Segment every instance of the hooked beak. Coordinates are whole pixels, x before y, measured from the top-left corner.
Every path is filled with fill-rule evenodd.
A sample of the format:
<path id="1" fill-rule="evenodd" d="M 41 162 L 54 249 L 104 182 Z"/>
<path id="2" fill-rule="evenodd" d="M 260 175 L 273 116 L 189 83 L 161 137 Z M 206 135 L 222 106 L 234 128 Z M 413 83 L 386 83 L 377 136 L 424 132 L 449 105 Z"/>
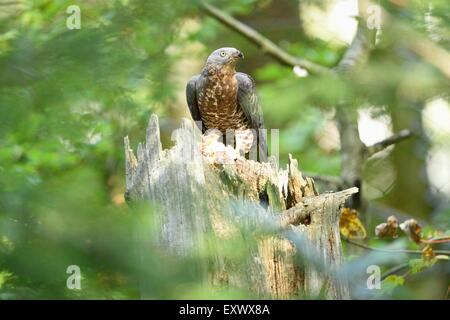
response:
<path id="1" fill-rule="evenodd" d="M 243 53 L 238 50 L 233 54 L 233 57 L 236 59 L 243 59 L 244 57 Z"/>

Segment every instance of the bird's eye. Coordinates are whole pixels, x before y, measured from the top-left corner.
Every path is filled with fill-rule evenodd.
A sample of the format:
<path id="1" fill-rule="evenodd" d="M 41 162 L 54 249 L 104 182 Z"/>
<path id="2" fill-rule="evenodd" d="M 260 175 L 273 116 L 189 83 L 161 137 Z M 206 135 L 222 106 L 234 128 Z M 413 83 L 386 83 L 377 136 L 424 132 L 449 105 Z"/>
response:
<path id="1" fill-rule="evenodd" d="M 220 51 L 220 56 L 223 57 L 225 57 L 226 54 L 223 50 L 221 53 Z"/>

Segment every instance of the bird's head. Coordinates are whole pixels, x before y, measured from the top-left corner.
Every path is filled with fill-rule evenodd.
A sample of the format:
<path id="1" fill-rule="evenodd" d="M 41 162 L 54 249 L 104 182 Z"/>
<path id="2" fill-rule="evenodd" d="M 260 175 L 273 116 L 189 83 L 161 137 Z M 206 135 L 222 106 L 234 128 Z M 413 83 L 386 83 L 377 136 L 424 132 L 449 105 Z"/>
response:
<path id="1" fill-rule="evenodd" d="M 207 60 L 206 64 L 208 65 L 212 65 L 222 67 L 229 66 L 233 68 L 234 68 L 238 60 L 244 58 L 244 56 L 242 52 L 234 48 L 228 47 L 224 47 L 226 48 L 221 48 L 216 50 L 210 54 Z"/>

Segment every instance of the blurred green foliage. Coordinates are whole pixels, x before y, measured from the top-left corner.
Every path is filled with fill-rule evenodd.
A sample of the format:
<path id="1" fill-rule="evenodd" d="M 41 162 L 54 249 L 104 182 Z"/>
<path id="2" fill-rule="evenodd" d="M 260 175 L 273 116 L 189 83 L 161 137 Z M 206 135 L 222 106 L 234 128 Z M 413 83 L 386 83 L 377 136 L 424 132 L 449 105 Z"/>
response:
<path id="1" fill-rule="evenodd" d="M 208 254 L 175 262 L 157 250 L 153 238 L 155 225 L 151 208 L 138 206 L 129 209 L 123 202 L 124 176 L 123 136 L 130 135 L 132 141 L 142 140 L 148 117 L 153 111 L 166 118 L 167 126 L 162 126 L 163 139 L 168 142 L 171 130 L 186 111 L 186 106 L 176 98 L 183 89 L 177 84 L 188 80 L 175 78 L 182 68 L 177 63 L 190 53 L 182 49 L 193 43 L 203 44 L 194 59 L 201 61 L 213 49 L 222 46 L 240 47 L 246 54 L 246 63 L 241 66 L 242 71 L 252 74 L 256 80 L 264 110 L 267 128 L 280 128 L 280 160 L 285 165 L 288 153 L 299 159 L 303 170 L 339 176 L 340 162 L 338 147 L 323 148 L 317 144 L 317 133 L 327 125 L 333 107 L 341 100 L 356 101 L 347 108 L 354 108 L 362 101 L 382 108 L 382 114 L 411 101 L 425 101 L 438 95 L 448 97 L 448 81 L 434 67 L 408 52 L 398 44 L 404 35 L 400 32 L 385 32 L 366 69 L 347 80 L 315 76 L 299 78 L 290 70 L 262 55 L 260 50 L 202 13 L 193 2 L 181 0 L 153 0 L 81 1 L 81 30 L 68 30 L 66 9 L 73 1 L 29 0 L 9 5 L 0 1 L 0 299 L 35 298 L 240 298 L 249 297 L 248 293 L 233 290 L 223 291 L 205 287 L 193 267 L 196 259 L 208 259 Z M 346 47 L 304 35 L 299 25 L 288 25 L 277 33 L 289 40 L 275 39 L 286 51 L 326 66 L 336 66 Z M 270 17 L 275 1 L 216 1 L 216 4 L 251 25 L 255 15 Z M 394 16 L 424 35 L 427 31 L 421 22 L 425 8 L 423 1 L 411 1 L 408 8 L 399 9 L 389 1 L 382 1 Z M 433 1 L 434 32 L 440 36 L 439 45 L 449 50 L 449 2 Z M 79 292 L 66 289 L 66 267 L 73 264 L 82 266 L 83 290 Z M 448 229 L 449 216 L 448 205 L 435 204 L 437 229 Z M 394 297 L 404 297 L 403 293 L 395 296 L 395 287 L 404 283 L 398 278 L 389 278 L 393 289 L 384 293 Z M 196 20 L 199 27 L 185 35 L 186 21 Z M 239 261 L 239 244 L 230 243 L 229 251 Z M 285 14 L 298 20 L 298 12 L 290 11 Z M 284 5 L 297 7 L 297 1 L 284 1 Z"/>

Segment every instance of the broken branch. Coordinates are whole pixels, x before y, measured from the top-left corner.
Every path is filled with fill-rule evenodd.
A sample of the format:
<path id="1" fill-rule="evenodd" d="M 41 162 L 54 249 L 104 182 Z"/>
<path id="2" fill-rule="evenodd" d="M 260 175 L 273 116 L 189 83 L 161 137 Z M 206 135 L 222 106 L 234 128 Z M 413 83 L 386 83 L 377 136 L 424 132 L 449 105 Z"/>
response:
<path id="1" fill-rule="evenodd" d="M 301 221 L 306 219 L 311 213 L 316 211 L 322 207 L 325 201 L 329 197 L 335 197 L 338 202 L 344 202 L 344 200 L 353 194 L 357 193 L 360 189 L 353 187 L 334 193 L 323 194 L 318 196 L 312 197 L 306 197 L 296 206 L 284 211 L 279 215 L 277 215 L 278 219 L 278 224 L 281 228 L 285 228 L 291 225 L 298 225 Z"/>

